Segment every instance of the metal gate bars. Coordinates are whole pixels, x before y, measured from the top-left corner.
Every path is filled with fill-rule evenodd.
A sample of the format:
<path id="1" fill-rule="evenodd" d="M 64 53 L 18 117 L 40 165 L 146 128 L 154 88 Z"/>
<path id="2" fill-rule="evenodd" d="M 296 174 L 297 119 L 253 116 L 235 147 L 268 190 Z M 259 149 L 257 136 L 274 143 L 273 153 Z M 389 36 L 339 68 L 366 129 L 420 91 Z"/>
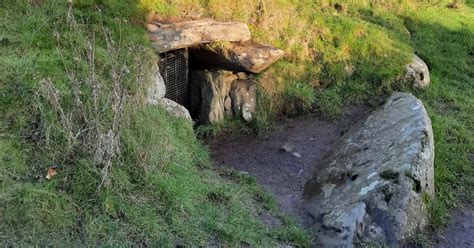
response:
<path id="1" fill-rule="evenodd" d="M 189 85 L 188 74 L 189 70 L 188 65 L 188 53 L 187 49 L 179 49 L 170 51 L 160 54 L 159 67 L 160 73 L 164 80 L 166 87 L 166 93 L 165 97 L 174 101 L 184 106 L 188 106 L 189 100 Z"/>

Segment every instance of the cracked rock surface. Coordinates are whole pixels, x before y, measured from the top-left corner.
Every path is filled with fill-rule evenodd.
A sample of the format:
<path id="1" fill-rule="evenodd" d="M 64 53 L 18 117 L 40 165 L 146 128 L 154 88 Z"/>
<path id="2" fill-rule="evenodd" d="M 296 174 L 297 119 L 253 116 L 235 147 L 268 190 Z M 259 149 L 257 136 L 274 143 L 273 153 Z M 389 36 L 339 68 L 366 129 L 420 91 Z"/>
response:
<path id="1" fill-rule="evenodd" d="M 306 182 L 304 189 L 304 208 L 312 218 L 308 225 L 315 234 L 318 245 L 326 247 L 353 247 L 355 242 L 360 244 L 377 242 L 393 247 L 400 247 L 406 239 L 428 224 L 428 215 L 424 200 L 434 196 L 434 142 L 430 120 L 422 103 L 410 93 L 394 93 L 385 104 L 376 110 L 366 119 L 356 125 L 336 143 L 315 168 L 324 168 L 314 172 L 312 178 Z"/>

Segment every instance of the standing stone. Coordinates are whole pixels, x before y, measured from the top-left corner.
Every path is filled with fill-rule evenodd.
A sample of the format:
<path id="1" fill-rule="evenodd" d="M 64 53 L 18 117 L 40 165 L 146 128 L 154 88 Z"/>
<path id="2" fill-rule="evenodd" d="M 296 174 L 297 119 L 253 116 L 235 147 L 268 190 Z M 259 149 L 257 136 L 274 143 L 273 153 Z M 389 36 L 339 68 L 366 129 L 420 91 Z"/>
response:
<path id="1" fill-rule="evenodd" d="M 376 242 L 383 243 L 391 247 L 399 247 L 405 240 L 425 227 L 428 223 L 428 210 L 424 200 L 434 196 L 434 143 L 431 122 L 422 103 L 410 93 L 394 93 L 383 106 L 376 110 L 365 120 L 354 127 L 335 145 L 318 167 L 326 168 L 316 173 L 305 185 L 305 201 L 304 206 L 309 215 L 315 217 L 311 227 L 315 232 L 321 247 L 353 247 L 353 243 Z"/>
<path id="2" fill-rule="evenodd" d="M 148 90 L 148 95 L 147 99 L 149 104 L 155 105 L 158 104 L 159 100 L 165 97 L 166 91 L 166 87 L 163 79 L 159 72 L 158 66 L 156 64 L 152 69 L 152 74 L 153 72 L 152 79 L 152 84 Z"/>
<path id="3" fill-rule="evenodd" d="M 236 75 L 229 71 L 220 70 L 214 71 L 205 70 L 201 71 L 191 71 L 191 82 L 196 90 L 191 95 L 191 103 L 200 106 L 198 114 L 198 119 L 204 124 L 213 123 L 223 120 L 226 114 L 226 105 L 229 105 L 228 95 L 233 81 L 237 79 Z"/>
<path id="4" fill-rule="evenodd" d="M 232 104 L 233 112 L 236 116 L 241 116 L 244 120 L 248 121 L 248 122 L 252 120 L 253 115 L 256 110 L 256 86 L 253 81 L 249 80 L 239 80 L 241 79 L 233 81 L 230 92 L 230 96 L 232 100 Z"/>
<path id="5" fill-rule="evenodd" d="M 169 51 L 212 42 L 227 41 L 242 42 L 250 40 L 250 31 L 248 27 L 245 23 L 237 22 L 218 22 L 211 19 L 203 19 L 201 20 L 189 21 L 170 23 L 164 23 L 154 22 L 147 25 L 149 36 L 153 46 L 158 53 L 161 53 Z"/>
<path id="6" fill-rule="evenodd" d="M 413 54 L 413 59 L 411 63 L 407 65 L 406 66 L 406 70 L 405 81 L 411 86 L 415 88 L 424 88 L 429 85 L 430 81 L 430 75 L 428 67 L 424 61 L 415 54 Z"/>

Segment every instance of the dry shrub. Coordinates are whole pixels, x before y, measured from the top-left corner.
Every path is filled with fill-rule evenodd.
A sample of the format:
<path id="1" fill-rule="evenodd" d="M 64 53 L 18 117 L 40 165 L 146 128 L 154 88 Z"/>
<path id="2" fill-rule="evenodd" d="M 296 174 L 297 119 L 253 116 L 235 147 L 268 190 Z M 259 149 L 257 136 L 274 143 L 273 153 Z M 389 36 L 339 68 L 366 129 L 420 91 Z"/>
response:
<path id="1" fill-rule="evenodd" d="M 54 82 L 49 78 L 42 80 L 36 99 L 43 115 L 43 122 L 52 123 L 54 128 L 48 127 L 49 131 L 45 131 L 45 140 L 55 140 L 58 147 L 52 146 L 54 150 L 54 160 L 63 160 L 76 154 L 89 154 L 96 166 L 95 171 L 102 176 L 102 185 L 108 186 L 110 182 L 109 173 L 113 164 L 120 152 L 121 130 L 129 124 L 126 111 L 128 105 L 141 104 L 141 98 L 145 88 L 143 83 L 147 81 L 144 67 L 153 62 L 140 59 L 133 59 L 135 71 L 132 75 L 127 65 L 118 64 L 126 60 L 122 57 L 139 54 L 140 47 L 133 44 L 127 44 L 125 49 L 119 49 L 117 43 L 112 37 L 110 30 L 101 24 L 99 32 L 86 36 L 85 44 L 62 44 L 60 35 L 56 34 L 58 52 L 61 58 L 67 78 L 66 86 L 60 86 L 60 82 Z M 84 24 L 75 19 L 70 13 L 67 18 L 70 29 L 79 32 Z M 105 43 L 106 50 L 102 51 L 97 49 L 97 42 Z M 78 63 L 72 66 L 69 62 L 71 57 Z M 105 60 L 102 53 L 106 53 L 109 58 Z"/>

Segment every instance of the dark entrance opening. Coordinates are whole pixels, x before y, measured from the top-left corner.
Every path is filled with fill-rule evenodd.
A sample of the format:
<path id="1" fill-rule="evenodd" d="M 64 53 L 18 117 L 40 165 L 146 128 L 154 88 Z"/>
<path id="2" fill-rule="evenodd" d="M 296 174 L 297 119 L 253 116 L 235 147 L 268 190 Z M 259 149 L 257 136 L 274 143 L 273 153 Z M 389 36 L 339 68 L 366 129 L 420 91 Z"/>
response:
<path id="1" fill-rule="evenodd" d="M 166 92 L 165 97 L 178 103 L 189 109 L 190 88 L 189 90 L 189 74 L 188 49 L 179 49 L 170 51 L 160 54 L 159 67 L 160 73 L 163 78 L 166 88 Z"/>
<path id="2" fill-rule="evenodd" d="M 233 82 L 223 82 L 229 77 L 237 79 L 238 77 L 235 71 L 228 71 L 229 69 L 207 60 L 208 58 L 204 55 L 196 52 L 199 48 L 194 47 L 186 48 L 168 51 L 160 54 L 158 63 L 160 75 L 162 76 L 166 89 L 165 98 L 169 99 L 185 107 L 189 112 L 192 119 L 201 124 L 210 122 L 208 119 L 211 114 L 212 108 L 216 108 L 217 114 L 212 113 L 217 120 L 224 119 L 224 113 L 230 117 L 234 115 L 232 108 L 232 101 L 230 95 L 230 86 Z M 226 76 L 217 72 L 221 70 L 231 74 Z M 207 71 L 204 74 L 194 73 Z M 218 86 L 222 83 L 228 86 Z M 228 99 L 224 104 L 222 99 Z M 241 80 L 248 80 L 246 78 Z"/>

